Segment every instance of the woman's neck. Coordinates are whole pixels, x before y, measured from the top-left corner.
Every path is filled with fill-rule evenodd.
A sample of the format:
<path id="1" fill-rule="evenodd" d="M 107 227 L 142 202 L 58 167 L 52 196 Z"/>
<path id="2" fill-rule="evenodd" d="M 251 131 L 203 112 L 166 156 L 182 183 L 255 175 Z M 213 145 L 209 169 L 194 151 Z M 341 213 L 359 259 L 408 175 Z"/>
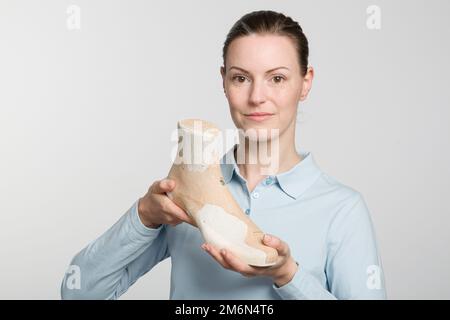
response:
<path id="1" fill-rule="evenodd" d="M 248 188 L 251 193 L 259 182 L 269 175 L 275 175 L 289 170 L 301 161 L 302 157 L 296 152 L 294 136 L 290 139 L 284 138 L 282 136 L 266 141 L 250 141 L 246 138 L 240 136 L 240 142 L 235 152 L 235 158 L 241 175 L 246 179 Z"/>

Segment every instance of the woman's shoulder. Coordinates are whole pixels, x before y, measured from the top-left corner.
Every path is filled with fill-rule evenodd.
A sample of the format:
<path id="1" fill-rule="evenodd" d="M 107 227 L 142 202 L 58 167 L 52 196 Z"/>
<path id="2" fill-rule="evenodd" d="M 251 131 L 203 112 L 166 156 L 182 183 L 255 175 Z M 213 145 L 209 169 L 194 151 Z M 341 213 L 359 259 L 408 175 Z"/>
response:
<path id="1" fill-rule="evenodd" d="M 362 200 L 364 201 L 362 193 L 353 187 L 322 171 L 321 175 L 319 177 L 316 182 L 312 191 L 317 195 L 322 195 L 327 197 L 333 202 L 344 204 L 348 204 L 355 203 Z"/>
<path id="2" fill-rule="evenodd" d="M 361 226 L 359 227 L 370 225 L 371 221 L 371 213 L 364 196 L 361 192 L 353 187 L 348 185 L 328 174 L 323 173 L 318 181 L 318 183 L 322 185 L 318 188 L 322 190 L 323 194 L 327 196 L 329 203 L 333 210 L 331 210 L 334 224 L 339 224 L 344 222 L 349 223 L 354 226 Z"/>
<path id="3" fill-rule="evenodd" d="M 310 177 L 313 182 L 310 186 L 308 191 L 305 196 L 308 197 L 319 198 L 321 202 L 329 200 L 332 202 L 338 202 L 340 203 L 349 201 L 352 202 L 362 197 L 361 193 L 353 187 L 344 182 L 343 182 L 331 175 L 316 162 L 316 159 L 312 152 L 303 150 L 301 154 L 305 157 L 298 169 L 300 173 L 306 172 L 302 177 L 299 173 L 298 180 L 306 180 Z M 302 187 L 302 183 L 299 183 L 299 187 Z"/>

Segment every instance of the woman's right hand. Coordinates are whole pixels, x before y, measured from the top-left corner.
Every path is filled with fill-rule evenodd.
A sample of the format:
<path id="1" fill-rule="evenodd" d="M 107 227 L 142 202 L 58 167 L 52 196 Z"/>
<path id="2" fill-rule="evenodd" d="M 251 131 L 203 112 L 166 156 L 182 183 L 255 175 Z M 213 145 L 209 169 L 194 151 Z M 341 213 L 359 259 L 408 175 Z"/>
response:
<path id="1" fill-rule="evenodd" d="M 163 224 L 167 224 L 175 226 L 182 222 L 186 222 L 194 226 L 196 226 L 194 219 L 178 206 L 167 196 L 166 192 L 170 192 L 175 188 L 176 182 L 171 179 L 156 180 L 150 187 L 146 195 L 139 199 L 138 208 L 138 212 L 140 219 L 144 225 L 150 228 L 157 228 Z"/>

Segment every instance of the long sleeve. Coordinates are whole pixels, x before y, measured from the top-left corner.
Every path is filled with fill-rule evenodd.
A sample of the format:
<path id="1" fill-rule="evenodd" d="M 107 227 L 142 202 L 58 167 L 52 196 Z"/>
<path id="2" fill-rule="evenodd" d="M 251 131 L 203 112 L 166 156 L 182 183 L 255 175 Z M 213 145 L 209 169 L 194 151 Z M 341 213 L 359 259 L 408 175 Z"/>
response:
<path id="1" fill-rule="evenodd" d="M 109 229 L 97 239 L 88 245 L 73 258 L 61 284 L 61 299 L 116 299 L 121 295 L 140 277 L 151 269 L 158 263 L 170 256 L 167 243 L 165 226 L 163 225 L 156 229 L 149 228 L 142 224 L 137 211 L 139 199 L 137 200 L 129 210 Z"/>
<path id="2" fill-rule="evenodd" d="M 299 260 L 300 267 L 292 280 L 280 288 L 273 286 L 282 299 L 386 299 L 381 261 L 377 251 L 375 234 L 369 212 L 363 197 L 359 193 L 344 210 L 338 212 L 329 227 L 327 245 L 327 259 L 325 270 L 328 289 L 324 287 L 316 277 L 303 268 Z"/>

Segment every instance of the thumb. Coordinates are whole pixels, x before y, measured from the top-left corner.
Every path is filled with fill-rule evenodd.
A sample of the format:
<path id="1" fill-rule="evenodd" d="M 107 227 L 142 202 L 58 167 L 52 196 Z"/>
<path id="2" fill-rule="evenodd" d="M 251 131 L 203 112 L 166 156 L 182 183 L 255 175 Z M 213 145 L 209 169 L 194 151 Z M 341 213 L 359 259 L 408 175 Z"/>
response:
<path id="1" fill-rule="evenodd" d="M 265 234 L 263 240 L 264 244 L 277 250 L 280 255 L 287 255 L 289 252 L 289 248 L 287 244 L 277 237 L 274 236 L 269 234 Z"/>
<path id="2" fill-rule="evenodd" d="M 175 187 L 175 181 L 171 179 L 165 179 L 155 182 L 154 186 L 153 187 L 153 193 L 161 194 L 172 191 Z"/>

